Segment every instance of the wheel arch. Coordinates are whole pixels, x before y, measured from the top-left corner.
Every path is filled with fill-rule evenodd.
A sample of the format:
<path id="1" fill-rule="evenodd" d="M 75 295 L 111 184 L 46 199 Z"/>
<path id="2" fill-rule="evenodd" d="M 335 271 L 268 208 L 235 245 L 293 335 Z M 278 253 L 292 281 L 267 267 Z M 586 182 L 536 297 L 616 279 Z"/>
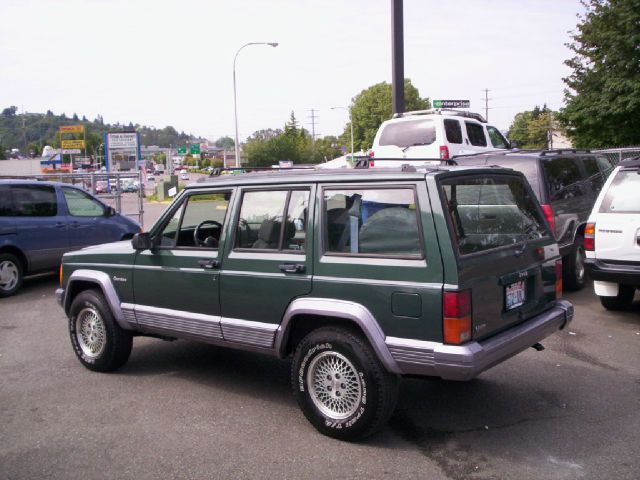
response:
<path id="1" fill-rule="evenodd" d="M 368 309 L 362 305 L 354 302 L 334 299 L 305 297 L 294 300 L 287 309 L 276 333 L 275 346 L 275 351 L 280 358 L 284 358 L 294 350 L 297 341 L 312 330 L 329 325 L 339 325 L 351 330 L 355 330 L 363 334 L 370 344 L 380 361 L 389 372 L 398 374 L 402 373 L 397 363 L 392 356 L 385 342 L 385 335 L 377 321 Z"/>
<path id="2" fill-rule="evenodd" d="M 124 329 L 131 330 L 131 327 L 125 319 L 120 304 L 120 300 L 108 274 L 103 272 L 85 269 L 78 269 L 71 274 L 67 283 L 63 305 L 64 310 L 67 315 L 73 299 L 81 292 L 90 289 L 97 289 L 102 293 L 118 325 Z"/>
<path id="3" fill-rule="evenodd" d="M 0 254 L 4 253 L 8 253 L 14 255 L 22 264 L 23 270 L 23 274 L 26 275 L 28 274 L 29 266 L 29 261 L 27 255 L 19 248 L 14 245 L 4 245 L 0 247 Z"/>

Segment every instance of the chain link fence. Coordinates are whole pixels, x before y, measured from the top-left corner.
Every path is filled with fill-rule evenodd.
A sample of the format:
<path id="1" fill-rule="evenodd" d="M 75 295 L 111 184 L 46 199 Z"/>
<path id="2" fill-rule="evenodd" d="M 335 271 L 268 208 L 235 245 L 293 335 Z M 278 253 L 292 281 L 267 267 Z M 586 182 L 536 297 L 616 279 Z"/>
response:
<path id="1" fill-rule="evenodd" d="M 143 227 L 144 201 L 144 186 L 142 182 L 142 174 L 138 172 L 115 172 L 111 173 L 101 172 L 85 173 L 36 174 L 32 175 L 2 175 L 0 178 L 7 179 L 30 179 L 66 183 L 83 189 L 98 198 L 105 204 L 114 208 L 116 212 L 137 219 L 138 223 Z"/>
<path id="2" fill-rule="evenodd" d="M 640 145 L 635 147 L 611 148 L 609 149 L 593 150 L 593 152 L 601 154 L 605 156 L 615 164 L 617 164 L 621 161 L 628 158 L 632 158 L 640 156 Z"/>

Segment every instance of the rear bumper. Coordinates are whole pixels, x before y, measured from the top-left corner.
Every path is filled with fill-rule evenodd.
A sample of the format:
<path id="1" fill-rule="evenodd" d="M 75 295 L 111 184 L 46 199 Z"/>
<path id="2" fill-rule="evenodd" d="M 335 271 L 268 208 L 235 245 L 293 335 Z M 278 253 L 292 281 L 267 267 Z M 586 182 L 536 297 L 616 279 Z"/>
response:
<path id="1" fill-rule="evenodd" d="M 586 258 L 585 265 L 589 276 L 594 280 L 614 283 L 631 285 L 636 287 L 640 287 L 640 264 L 633 263 L 612 263 L 598 259 Z"/>
<path id="2" fill-rule="evenodd" d="M 486 370 L 525 350 L 555 332 L 564 328 L 573 319 L 573 305 L 565 300 L 558 300 L 552 308 L 539 315 L 500 334 L 480 342 L 473 342 L 461 346 L 399 338 L 387 337 L 386 343 L 403 374 L 408 374 L 440 377 L 447 380 L 469 380 Z"/>

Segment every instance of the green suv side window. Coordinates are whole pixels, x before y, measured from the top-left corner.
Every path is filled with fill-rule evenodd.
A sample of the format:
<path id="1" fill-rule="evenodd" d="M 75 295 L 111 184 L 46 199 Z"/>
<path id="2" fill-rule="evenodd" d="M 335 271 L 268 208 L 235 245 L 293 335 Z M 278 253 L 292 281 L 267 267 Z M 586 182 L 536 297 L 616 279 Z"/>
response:
<path id="1" fill-rule="evenodd" d="M 217 249 L 219 244 L 225 218 L 232 192 L 217 192 L 215 193 L 196 193 L 188 196 L 174 213 L 164 227 L 160 235 L 160 247 Z"/>
<path id="2" fill-rule="evenodd" d="M 416 209 L 415 191 L 411 188 L 375 188 L 377 189 L 331 190 L 324 190 L 324 220 L 326 253 L 373 256 L 423 258 L 423 251 Z"/>
<path id="3" fill-rule="evenodd" d="M 305 249 L 307 216 L 309 200 L 309 190 L 274 190 L 272 191 L 250 191 L 244 193 L 239 218 L 237 223 L 235 245 L 235 249 L 272 250 L 276 251 L 283 250 L 303 253 Z"/>

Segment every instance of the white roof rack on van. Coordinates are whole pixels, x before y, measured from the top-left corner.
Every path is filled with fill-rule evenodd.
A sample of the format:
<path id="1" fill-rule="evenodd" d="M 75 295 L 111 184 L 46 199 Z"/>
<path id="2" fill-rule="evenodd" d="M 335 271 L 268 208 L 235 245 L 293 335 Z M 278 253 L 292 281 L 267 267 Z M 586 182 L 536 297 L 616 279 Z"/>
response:
<path id="1" fill-rule="evenodd" d="M 471 112 L 461 110 L 449 109 L 429 109 L 425 110 L 421 110 L 395 113 L 392 118 L 399 118 L 408 116 L 412 116 L 434 114 L 448 116 L 460 116 L 474 119 L 483 123 L 487 123 L 483 116 L 479 114 Z"/>

